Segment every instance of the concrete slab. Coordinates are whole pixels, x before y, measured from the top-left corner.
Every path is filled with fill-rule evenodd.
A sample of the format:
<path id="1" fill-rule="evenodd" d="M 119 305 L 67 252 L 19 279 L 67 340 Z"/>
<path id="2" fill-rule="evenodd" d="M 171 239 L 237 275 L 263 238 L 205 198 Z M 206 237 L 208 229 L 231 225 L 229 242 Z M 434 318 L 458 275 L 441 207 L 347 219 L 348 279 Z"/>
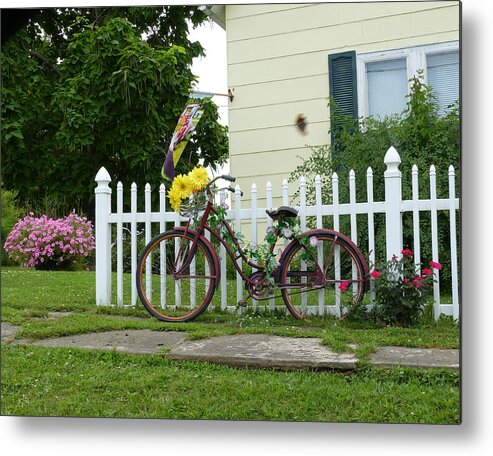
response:
<path id="1" fill-rule="evenodd" d="M 21 328 L 18 326 L 9 323 L 3 322 L 1 322 L 0 330 L 1 336 L 1 340 L 4 342 L 8 342 L 14 339 L 15 335 L 19 332 Z"/>
<path id="2" fill-rule="evenodd" d="M 19 341 L 18 343 L 49 347 L 75 347 L 91 349 L 99 349 L 114 350 L 136 354 L 153 354 L 162 352 L 172 348 L 182 343 L 186 337 L 186 333 L 180 332 L 171 332 L 144 330 L 127 330 L 125 331 L 111 331 L 96 333 L 90 333 L 42 340 L 33 342 L 23 341 Z"/>
<path id="3" fill-rule="evenodd" d="M 76 312 L 68 311 L 52 311 L 48 312 L 48 318 L 53 319 L 57 319 L 72 315 Z"/>
<path id="4" fill-rule="evenodd" d="M 433 368 L 448 368 L 456 370 L 460 369 L 459 354 L 459 350 L 431 349 L 397 347 L 383 347 L 371 356 L 371 363 L 376 366 L 386 367 L 398 365 L 406 367 Z"/>
<path id="5" fill-rule="evenodd" d="M 168 354 L 170 358 L 210 362 L 220 364 L 226 364 L 237 367 L 260 368 L 273 368 L 287 370 L 307 369 L 326 370 L 350 370 L 355 368 L 357 360 L 353 354 L 347 353 L 337 353 L 322 345 L 320 339 L 312 338 L 292 338 L 264 335 L 250 335 L 223 336 L 195 341 L 188 341 L 172 349 Z"/>
<path id="6" fill-rule="evenodd" d="M 9 343 L 17 345 L 33 345 L 49 347 L 77 347 L 91 349 L 114 350 L 136 354 L 147 354 L 164 353 L 172 359 L 202 361 L 246 368 L 272 368 L 286 370 L 310 369 L 315 370 L 335 370 L 348 371 L 356 368 L 358 360 L 354 354 L 333 352 L 329 347 L 323 346 L 319 338 L 301 338 L 273 336 L 262 334 L 247 334 L 216 337 L 193 341 L 189 341 L 185 332 L 172 331 L 124 330 L 90 333 L 35 341 L 25 340 L 16 340 L 15 336 L 21 328 L 11 324 L 2 322 L 1 327 L 2 343 Z M 442 368 L 459 369 L 459 350 L 424 349 L 400 347 L 382 347 L 370 359 L 371 364 L 378 367 L 390 367 L 398 365 L 409 367 L 426 368 Z"/>

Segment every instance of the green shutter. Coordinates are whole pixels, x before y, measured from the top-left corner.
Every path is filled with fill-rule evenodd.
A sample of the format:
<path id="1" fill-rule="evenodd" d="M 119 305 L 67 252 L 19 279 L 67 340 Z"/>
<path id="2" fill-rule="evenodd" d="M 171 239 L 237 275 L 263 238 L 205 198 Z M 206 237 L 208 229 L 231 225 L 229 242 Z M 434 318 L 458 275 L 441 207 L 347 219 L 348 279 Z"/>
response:
<path id="1" fill-rule="evenodd" d="M 353 117 L 356 121 L 358 118 L 358 103 L 357 88 L 356 65 L 356 53 L 353 51 L 328 55 L 329 71 L 329 82 L 330 94 L 337 107 L 339 115 Z M 332 141 L 333 139 L 334 130 L 338 125 L 338 121 L 332 127 Z"/>

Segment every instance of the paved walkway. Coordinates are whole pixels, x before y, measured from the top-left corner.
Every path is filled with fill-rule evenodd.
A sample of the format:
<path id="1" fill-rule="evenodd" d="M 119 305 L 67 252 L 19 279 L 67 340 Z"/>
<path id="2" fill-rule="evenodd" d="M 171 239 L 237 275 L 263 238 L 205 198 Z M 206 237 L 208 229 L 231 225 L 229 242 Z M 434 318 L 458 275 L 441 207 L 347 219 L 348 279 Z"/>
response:
<path id="1" fill-rule="evenodd" d="M 89 349 L 101 349 L 114 350 L 136 354 L 148 354 L 161 353 L 173 359 L 182 359 L 223 364 L 239 367 L 258 368 L 272 368 L 286 370 L 306 369 L 347 371 L 356 368 L 357 359 L 353 353 L 338 353 L 321 344 L 321 340 L 316 338 L 302 338 L 282 337 L 258 334 L 247 334 L 215 337 L 193 341 L 188 340 L 185 332 L 140 330 L 111 331 L 85 334 L 33 341 L 15 339 L 15 335 L 19 328 L 7 323 L 1 323 L 2 342 L 20 345 L 32 345 L 54 347 L 77 347 Z M 400 366 L 424 368 L 442 368 L 459 369 L 459 350 L 427 349 L 418 349 L 399 347 L 383 347 L 373 354 L 370 361 L 375 366 Z"/>

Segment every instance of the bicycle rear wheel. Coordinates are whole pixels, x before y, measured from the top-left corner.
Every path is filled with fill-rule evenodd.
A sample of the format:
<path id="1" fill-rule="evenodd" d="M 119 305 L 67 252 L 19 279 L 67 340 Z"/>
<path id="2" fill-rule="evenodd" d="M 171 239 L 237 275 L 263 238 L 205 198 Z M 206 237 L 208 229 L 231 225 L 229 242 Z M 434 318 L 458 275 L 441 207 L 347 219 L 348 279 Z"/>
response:
<path id="1" fill-rule="evenodd" d="M 177 230 L 172 230 L 161 234 L 149 242 L 145 248 L 139 260 L 137 270 L 137 290 L 142 303 L 149 313 L 161 321 L 172 322 L 184 322 L 194 320 L 205 310 L 211 301 L 214 293 L 217 274 L 214 264 L 213 255 L 208 246 L 199 240 L 191 262 L 185 269 L 181 269 L 188 257 L 194 238 L 192 234 Z"/>
<path id="2" fill-rule="evenodd" d="M 309 315 L 325 315 L 332 308 L 336 314 L 341 310 L 341 304 L 355 304 L 361 301 L 366 290 L 367 268 L 361 253 L 353 243 L 343 236 L 336 232 L 328 230 L 318 230 L 318 232 L 310 237 L 316 246 L 312 248 L 307 248 L 297 241 L 291 244 L 286 252 L 281 265 L 279 275 L 279 283 L 284 301 L 290 313 L 297 319 L 301 319 Z"/>

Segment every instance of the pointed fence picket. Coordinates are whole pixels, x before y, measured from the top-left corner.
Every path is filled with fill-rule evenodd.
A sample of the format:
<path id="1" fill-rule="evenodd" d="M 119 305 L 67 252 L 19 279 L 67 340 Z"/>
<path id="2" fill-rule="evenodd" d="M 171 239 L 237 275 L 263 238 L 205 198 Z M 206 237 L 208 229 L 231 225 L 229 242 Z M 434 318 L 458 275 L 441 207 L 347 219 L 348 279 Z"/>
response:
<path id="1" fill-rule="evenodd" d="M 272 208 L 272 185 L 270 181 L 266 183 L 266 196 L 267 208 Z M 275 301 L 272 297 L 269 301 L 269 308 L 270 310 L 274 310 L 275 306 Z M 267 226 L 268 228 L 272 227 L 273 223 L 273 221 L 269 216 L 267 219 Z"/>
<path id="2" fill-rule="evenodd" d="M 459 210 L 459 200 L 455 195 L 455 171 L 452 165 L 448 168 L 449 188 L 448 198 L 438 199 L 436 192 L 436 168 L 431 166 L 429 172 L 430 199 L 420 199 L 418 192 L 418 169 L 415 164 L 411 169 L 412 200 L 402 200 L 402 177 L 399 168 L 400 158 L 396 150 L 391 147 L 385 156 L 385 201 L 373 201 L 373 170 L 368 168 L 366 176 L 367 200 L 357 203 L 355 185 L 357 177 L 352 169 L 349 174 L 349 203 L 339 202 L 339 176 L 335 172 L 330 179 L 332 200 L 331 204 L 322 204 L 323 185 L 320 176 L 315 176 L 315 204 L 308 206 L 306 196 L 307 179 L 301 177 L 299 183 L 299 200 L 298 204 L 300 227 L 303 231 L 307 228 L 308 218 L 312 218 L 318 228 L 323 226 L 325 216 L 331 216 L 334 230 L 340 231 L 340 216 L 349 216 L 351 230 L 348 234 L 355 243 L 358 238 L 358 215 L 367 214 L 368 245 L 358 247 L 364 252 L 368 252 L 370 267 L 375 263 L 375 214 L 385 214 L 386 226 L 386 257 L 399 256 L 402 249 L 402 215 L 406 212 L 411 212 L 414 232 L 414 251 L 416 266 L 421 262 L 421 239 L 420 213 L 429 212 L 431 221 L 432 260 L 439 262 L 438 239 L 438 213 L 445 210 L 449 215 L 450 231 L 452 303 L 440 303 L 440 281 L 435 282 L 433 291 L 435 319 L 443 313 L 458 319 L 460 314 L 456 211 Z M 144 188 L 144 212 L 137 212 L 138 193 L 136 184 L 132 183 L 130 189 L 130 212 L 124 212 L 124 185 L 118 181 L 116 188 L 116 212 L 112 212 L 110 183 L 111 178 L 105 169 L 101 168 L 96 176 L 97 186 L 95 190 L 96 208 L 96 305 L 112 305 L 112 248 L 116 249 L 116 305 L 136 306 L 137 302 L 136 280 L 138 255 L 144 243 L 137 243 L 143 232 L 145 243 L 151 241 L 152 226 L 159 226 L 159 232 L 187 222 L 179 214 L 166 210 L 166 189 L 164 185 L 159 186 L 159 210 L 153 213 L 151 205 L 152 188 L 147 183 Z M 244 221 L 251 225 L 250 241 L 261 242 L 258 228 L 259 222 L 272 227 L 272 221 L 264 212 L 273 206 L 273 185 L 268 181 L 265 190 L 266 207 L 259 207 L 259 196 L 256 184 L 251 185 L 250 208 L 242 207 L 242 193 L 239 185 L 236 186 L 232 200 L 233 208 L 227 210 L 227 217 L 235 231 L 240 232 Z M 240 275 L 236 272 L 236 293 L 227 288 L 227 256 L 225 248 L 221 246 L 218 251 L 221 271 L 219 308 L 223 310 L 237 309 L 236 303 L 244 298 L 244 284 Z M 340 293 L 336 286 L 336 301 L 334 306 L 324 306 L 324 290 L 319 291 L 319 304 L 316 308 L 317 313 L 340 315 Z M 130 286 L 124 272 L 124 245 L 124 241 L 130 237 Z M 163 260 L 159 266 L 161 273 L 161 306 L 166 306 L 166 265 Z M 151 290 L 151 258 L 147 259 L 145 267 L 145 286 L 149 294 Z M 282 205 L 289 205 L 289 183 L 284 179 L 281 189 Z M 339 253 L 335 248 L 334 255 L 336 280 L 340 273 L 338 269 Z M 263 308 L 263 302 L 252 300 L 253 309 Z M 218 195 L 218 204 L 227 201 L 224 191 Z M 267 308 L 274 309 L 276 305 L 275 299 L 269 299 Z M 177 280 L 175 284 L 175 294 L 180 296 L 180 284 Z M 115 241 L 112 245 L 112 224 L 116 227 Z M 373 282 L 370 281 L 370 296 L 373 301 Z M 125 297 L 125 289 L 130 289 L 130 298 Z M 197 298 L 191 292 L 191 301 Z M 165 258 L 165 252 L 161 252 L 161 258 Z M 317 254 L 323 257 L 324 251 Z"/>
<path id="3" fill-rule="evenodd" d="M 367 191 L 368 213 L 368 246 L 370 269 L 375 263 L 375 246 L 374 223 L 374 216 L 373 193 L 373 172 L 370 166 L 367 170 Z M 370 301 L 374 303 L 374 283 L 373 279 L 370 279 Z"/>
<path id="4" fill-rule="evenodd" d="M 338 177 L 337 173 L 333 173 L 332 177 L 332 181 L 333 215 L 333 228 L 336 232 L 340 230 L 339 207 L 339 188 Z M 339 246 L 336 246 L 334 250 L 335 279 L 336 281 L 340 280 L 340 251 Z M 335 314 L 340 317 L 341 311 L 341 306 L 340 308 L 341 300 L 340 291 L 338 287 L 336 287 L 335 292 Z"/>

